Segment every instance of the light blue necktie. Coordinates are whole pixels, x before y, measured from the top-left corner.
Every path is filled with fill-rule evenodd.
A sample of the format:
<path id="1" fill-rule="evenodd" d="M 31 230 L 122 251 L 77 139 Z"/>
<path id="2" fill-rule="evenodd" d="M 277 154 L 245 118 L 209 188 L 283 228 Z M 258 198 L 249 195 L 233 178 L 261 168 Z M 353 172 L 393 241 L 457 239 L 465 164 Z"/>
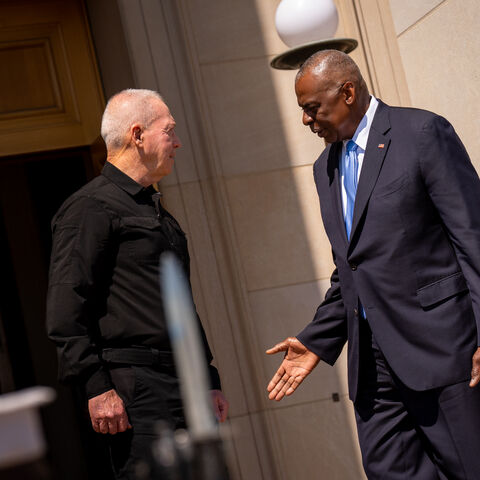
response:
<path id="1" fill-rule="evenodd" d="M 347 236 L 349 240 L 352 226 L 354 207 L 356 193 L 357 189 L 358 167 L 357 145 L 353 140 L 349 140 L 346 146 L 344 178 L 344 186 L 346 193 L 346 201 L 345 218 L 344 218 Z"/>
<path id="2" fill-rule="evenodd" d="M 344 185 L 346 193 L 346 198 L 345 225 L 348 239 L 350 240 L 350 236 L 352 225 L 355 199 L 357 188 L 358 169 L 359 165 L 357 151 L 358 145 L 353 140 L 349 140 L 346 146 L 344 178 Z M 362 317 L 366 319 L 366 314 L 363 306 L 359 299 L 359 310 Z"/>

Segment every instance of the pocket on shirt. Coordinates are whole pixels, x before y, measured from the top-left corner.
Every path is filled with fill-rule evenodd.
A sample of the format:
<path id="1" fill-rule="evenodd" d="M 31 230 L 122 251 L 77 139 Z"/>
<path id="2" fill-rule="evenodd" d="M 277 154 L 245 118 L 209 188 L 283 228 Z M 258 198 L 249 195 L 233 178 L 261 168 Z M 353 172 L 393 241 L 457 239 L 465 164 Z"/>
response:
<path id="1" fill-rule="evenodd" d="M 124 217 L 122 221 L 123 227 L 121 235 L 122 236 L 121 243 L 124 247 L 126 253 L 137 261 L 142 262 L 158 262 L 159 256 L 166 246 L 167 242 L 162 234 L 160 224 L 157 218 L 153 217 Z"/>

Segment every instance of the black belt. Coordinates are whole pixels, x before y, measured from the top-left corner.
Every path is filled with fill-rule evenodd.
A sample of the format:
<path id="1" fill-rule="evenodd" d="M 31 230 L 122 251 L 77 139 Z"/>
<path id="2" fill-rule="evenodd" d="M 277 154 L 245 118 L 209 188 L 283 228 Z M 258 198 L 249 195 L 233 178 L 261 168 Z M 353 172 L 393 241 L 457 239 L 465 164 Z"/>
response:
<path id="1" fill-rule="evenodd" d="M 112 348 L 104 348 L 102 351 L 102 359 L 107 363 L 116 364 L 141 365 L 168 368 L 174 368 L 174 358 L 172 352 L 168 352 L 160 351 L 154 348 L 138 346 L 140 347 Z"/>

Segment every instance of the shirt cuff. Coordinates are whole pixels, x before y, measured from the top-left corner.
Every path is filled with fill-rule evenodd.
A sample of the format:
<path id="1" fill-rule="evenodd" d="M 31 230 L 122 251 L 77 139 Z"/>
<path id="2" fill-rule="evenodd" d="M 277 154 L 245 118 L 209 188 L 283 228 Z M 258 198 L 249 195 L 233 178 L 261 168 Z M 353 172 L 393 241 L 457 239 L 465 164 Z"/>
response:
<path id="1" fill-rule="evenodd" d="M 221 385 L 220 378 L 218 372 L 218 370 L 212 365 L 208 365 L 208 369 L 209 373 L 211 390 L 221 390 Z"/>
<path id="2" fill-rule="evenodd" d="M 112 382 L 109 374 L 102 368 L 101 368 L 95 372 L 86 380 L 85 385 L 85 392 L 88 399 L 92 398 L 108 391 L 115 388 Z"/>

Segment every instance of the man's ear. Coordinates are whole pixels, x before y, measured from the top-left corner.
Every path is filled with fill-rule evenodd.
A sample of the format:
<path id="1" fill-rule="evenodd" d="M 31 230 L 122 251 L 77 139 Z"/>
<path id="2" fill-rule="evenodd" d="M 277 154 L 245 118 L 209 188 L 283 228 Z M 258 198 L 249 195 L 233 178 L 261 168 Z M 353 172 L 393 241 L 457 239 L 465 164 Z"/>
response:
<path id="1" fill-rule="evenodd" d="M 356 93 L 355 86 L 352 81 L 349 81 L 345 82 L 342 88 L 345 96 L 345 101 L 347 105 L 352 105 L 354 102 L 356 97 Z"/>
<path id="2" fill-rule="evenodd" d="M 143 139 L 143 131 L 141 127 L 137 124 L 136 124 L 131 127 L 131 134 L 133 141 L 137 144 L 141 143 Z"/>

